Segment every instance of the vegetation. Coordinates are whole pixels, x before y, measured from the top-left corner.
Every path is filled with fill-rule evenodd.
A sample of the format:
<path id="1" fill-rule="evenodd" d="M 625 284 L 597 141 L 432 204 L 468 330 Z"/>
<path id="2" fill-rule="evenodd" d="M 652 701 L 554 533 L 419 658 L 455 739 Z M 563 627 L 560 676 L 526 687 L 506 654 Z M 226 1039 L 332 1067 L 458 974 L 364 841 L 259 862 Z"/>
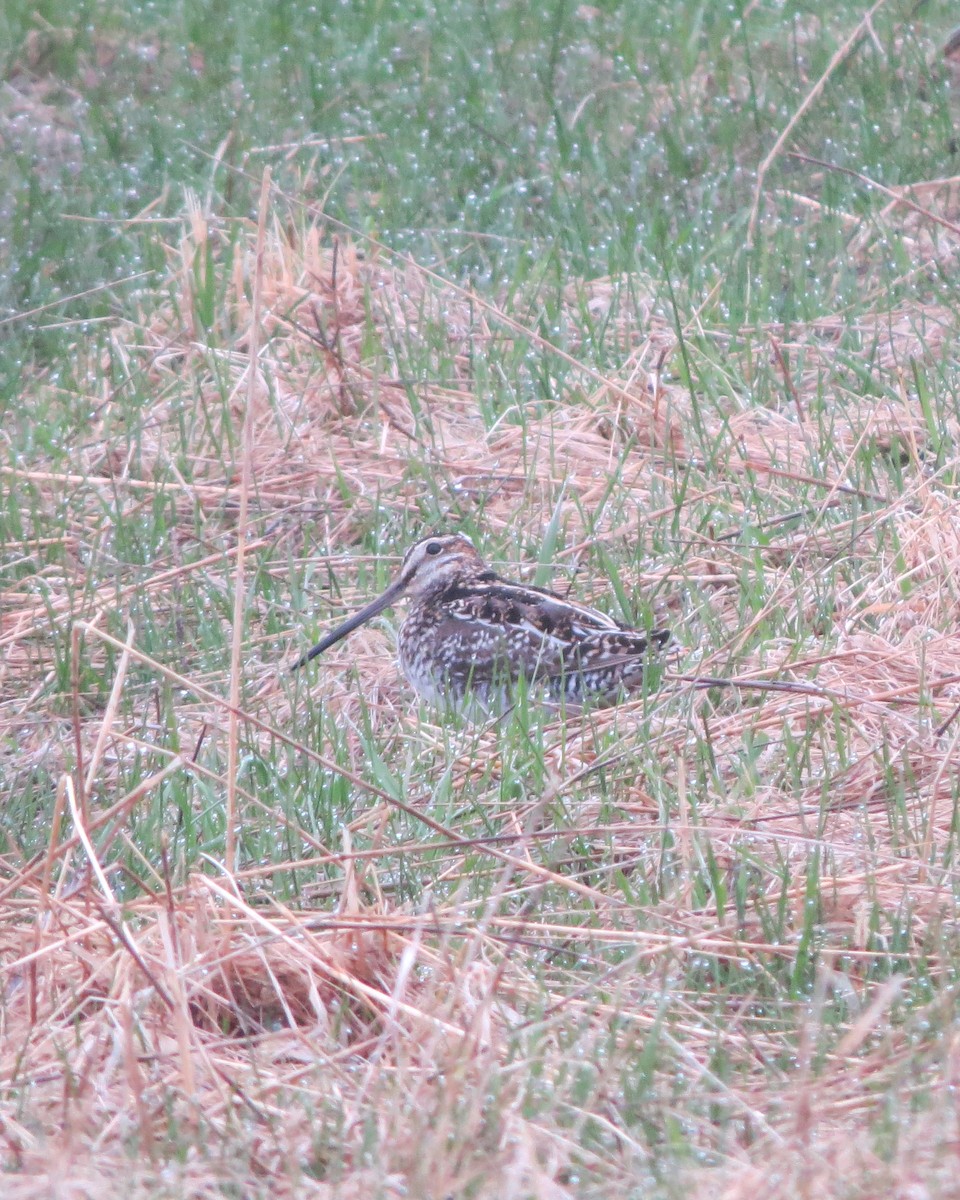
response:
<path id="1" fill-rule="evenodd" d="M 6 0 L 0 22 L 0 706 L 0 1132 L 4 1197 L 59 1196 L 66 1184 L 101 1197 L 858 1197 L 954 1194 L 960 701 L 958 458 L 960 419 L 957 133 L 947 3 L 809 4 L 520 4 L 502 0 L 349 4 Z M 324 630 L 385 585 L 409 541 L 431 528 L 465 530 L 504 573 L 551 585 L 634 621 L 671 625 L 677 649 L 649 690 L 619 707 L 561 719 L 527 699 L 487 726 L 419 707 L 394 665 L 395 612 L 295 675 L 285 669 Z"/>

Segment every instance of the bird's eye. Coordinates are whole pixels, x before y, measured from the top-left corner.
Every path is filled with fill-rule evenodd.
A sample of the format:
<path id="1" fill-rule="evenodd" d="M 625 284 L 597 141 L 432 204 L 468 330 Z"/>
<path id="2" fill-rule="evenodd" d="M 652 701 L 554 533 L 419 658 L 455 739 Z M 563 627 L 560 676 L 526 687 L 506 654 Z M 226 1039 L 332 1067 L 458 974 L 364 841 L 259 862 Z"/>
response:
<path id="1" fill-rule="evenodd" d="M 426 547 L 426 553 L 429 555 L 435 555 L 440 554 L 443 548 L 441 543 L 437 542 L 429 542 Z"/>

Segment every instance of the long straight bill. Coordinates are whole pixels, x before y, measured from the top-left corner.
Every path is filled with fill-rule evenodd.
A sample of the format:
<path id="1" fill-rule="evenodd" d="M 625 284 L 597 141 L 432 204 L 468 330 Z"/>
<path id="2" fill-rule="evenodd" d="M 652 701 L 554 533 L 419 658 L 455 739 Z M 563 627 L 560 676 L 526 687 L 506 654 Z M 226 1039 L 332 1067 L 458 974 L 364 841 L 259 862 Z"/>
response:
<path id="1" fill-rule="evenodd" d="M 299 669 L 385 609 L 393 604 L 404 589 L 404 581 L 398 579 L 379 597 L 361 609 L 341 625 L 326 635 L 321 641 L 300 657 L 292 667 L 291 672 Z"/>

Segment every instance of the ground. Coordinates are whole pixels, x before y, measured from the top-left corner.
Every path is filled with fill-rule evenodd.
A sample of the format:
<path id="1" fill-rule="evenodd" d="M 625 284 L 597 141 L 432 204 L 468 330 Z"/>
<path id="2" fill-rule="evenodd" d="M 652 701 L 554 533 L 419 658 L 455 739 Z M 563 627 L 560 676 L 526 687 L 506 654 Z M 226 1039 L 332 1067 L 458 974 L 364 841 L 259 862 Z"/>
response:
<path id="1" fill-rule="evenodd" d="M 23 10 L 12 25 L 0 133 L 15 184 L 5 201 L 4 417 L 0 443 L 0 714 L 3 1195 L 182 1197 L 950 1196 L 956 1194 L 957 767 L 960 760 L 957 285 L 958 205 L 946 5 L 917 16 L 885 3 L 795 15 L 755 5 L 720 15 L 709 5 L 557 8 L 539 29 L 510 6 L 452 5 L 444 21 L 401 5 L 314 28 L 312 47 L 244 7 L 188 31 L 170 13 L 148 30 L 136 5 L 74 30 Z M 300 673 L 287 669 L 320 634 L 385 587 L 409 541 L 431 530 L 464 529 L 497 569 L 674 634 L 673 650 L 642 691 L 616 707 L 558 716 L 525 697 L 502 719 L 476 724 L 419 704 L 393 662 L 399 610 L 360 630 Z M 151 139 L 160 184 L 131 208 L 106 150 Z M 162 154 L 165 99 L 195 127 Z M 239 96 L 229 128 L 198 103 L 220 104 L 228 80 Z M 270 92 L 269 64 L 292 90 Z"/>

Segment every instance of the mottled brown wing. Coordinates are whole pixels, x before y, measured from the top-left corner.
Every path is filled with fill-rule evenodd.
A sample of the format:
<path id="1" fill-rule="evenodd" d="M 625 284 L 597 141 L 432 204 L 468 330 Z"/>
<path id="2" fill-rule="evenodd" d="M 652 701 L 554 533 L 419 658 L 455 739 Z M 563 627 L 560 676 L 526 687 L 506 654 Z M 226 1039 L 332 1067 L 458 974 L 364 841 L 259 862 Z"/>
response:
<path id="1" fill-rule="evenodd" d="M 591 694 L 612 697 L 622 689 L 634 687 L 642 678 L 651 654 L 663 648 L 671 639 L 670 630 L 659 630 L 647 635 L 638 631 L 625 630 L 612 633 L 602 633 L 583 639 L 567 650 L 555 668 L 544 667 L 536 673 L 536 681 L 548 684 L 550 690 L 558 694 Z"/>
<path id="2" fill-rule="evenodd" d="M 539 630 L 546 637 L 557 638 L 571 643 L 594 632 L 613 631 L 627 628 L 612 618 L 586 606 L 566 600 L 547 590 L 498 581 L 476 586 L 449 589 L 442 597 L 442 609 L 466 620 L 479 620 L 494 626 L 524 626 Z"/>
<path id="3" fill-rule="evenodd" d="M 508 583 L 491 574 L 482 579 L 449 587 L 436 600 L 429 631 L 431 658 L 441 674 L 456 687 L 470 687 L 482 693 L 514 682 L 520 677 L 546 685 L 549 694 L 570 699 L 587 694 L 611 697 L 642 679 L 649 648 L 662 646 L 671 636 L 666 630 L 647 635 L 592 609 L 563 599 L 548 590 Z"/>
<path id="4" fill-rule="evenodd" d="M 522 617 L 516 623 L 500 619 L 489 620 L 478 615 L 446 611 L 433 628 L 434 655 L 442 673 L 455 683 L 468 682 L 474 687 L 512 682 L 522 676 L 529 679 L 562 673 L 565 655 L 569 653 L 569 643 L 545 633 Z"/>

